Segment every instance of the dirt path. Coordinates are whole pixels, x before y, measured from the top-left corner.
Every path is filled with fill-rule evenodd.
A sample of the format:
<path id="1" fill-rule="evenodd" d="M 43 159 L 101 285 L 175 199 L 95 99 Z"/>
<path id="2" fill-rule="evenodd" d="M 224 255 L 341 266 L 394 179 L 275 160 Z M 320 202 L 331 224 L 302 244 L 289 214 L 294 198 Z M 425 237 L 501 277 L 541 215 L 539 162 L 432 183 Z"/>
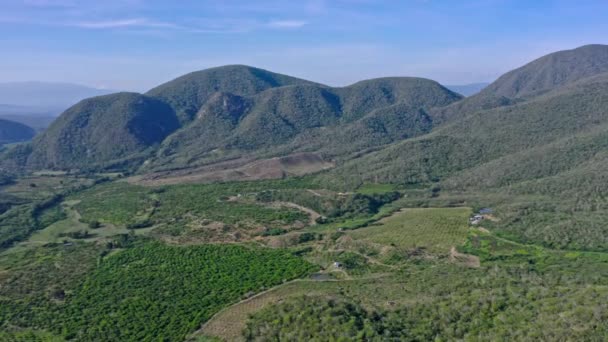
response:
<path id="1" fill-rule="evenodd" d="M 450 254 L 449 258 L 451 262 L 461 263 L 469 267 L 477 268 L 480 267 L 480 261 L 479 257 L 472 255 L 460 253 L 456 250 L 456 247 L 452 246 L 450 250 Z"/>
<path id="2" fill-rule="evenodd" d="M 316 196 L 321 197 L 323 197 L 323 195 L 316 191 L 311 189 L 308 189 L 306 190 Z"/>
<path id="3" fill-rule="evenodd" d="M 321 215 L 315 211 L 311 209 L 305 207 L 291 202 L 284 202 L 280 201 L 282 202 L 272 202 L 273 207 L 274 206 L 285 207 L 297 209 L 306 213 L 309 214 L 310 218 L 309 224 L 311 225 L 315 225 L 317 221 L 316 221 Z"/>
<path id="4" fill-rule="evenodd" d="M 306 279 L 297 279 L 281 284 L 224 308 L 211 317 L 208 321 L 203 324 L 200 329 L 190 335 L 187 341 L 196 341 L 196 337 L 204 335 L 205 336 L 221 337 L 227 341 L 242 341 L 243 339 L 241 334 L 246 325 L 249 315 L 257 312 L 265 307 L 278 303 L 287 298 L 303 294 L 325 293 L 323 286 L 334 284 L 341 282 L 360 281 L 375 279 L 379 279 L 388 275 L 383 273 L 370 276 L 350 279 L 337 279 L 317 280 L 305 278 Z M 299 288 L 306 284 L 317 284 L 322 287 L 317 289 L 311 288 Z"/>

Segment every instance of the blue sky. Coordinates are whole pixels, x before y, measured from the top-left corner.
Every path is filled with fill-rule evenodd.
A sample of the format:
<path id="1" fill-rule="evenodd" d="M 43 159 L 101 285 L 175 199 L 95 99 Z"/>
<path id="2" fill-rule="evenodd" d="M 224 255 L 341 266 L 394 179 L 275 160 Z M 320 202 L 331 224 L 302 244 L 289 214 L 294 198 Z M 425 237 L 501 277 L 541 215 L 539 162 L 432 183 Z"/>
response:
<path id="1" fill-rule="evenodd" d="M 72 82 L 107 88 L 142 91 L 187 72 L 225 64 L 247 64 L 332 85 L 346 85 L 362 79 L 385 76 L 416 76 L 434 79 L 445 84 L 460 84 L 491 80 L 509 70 L 546 53 L 592 43 L 608 43 L 608 1 L 600 0 L 340 0 L 257 1 L 168 0 L 0 0 L 0 82 L 33 80 Z"/>

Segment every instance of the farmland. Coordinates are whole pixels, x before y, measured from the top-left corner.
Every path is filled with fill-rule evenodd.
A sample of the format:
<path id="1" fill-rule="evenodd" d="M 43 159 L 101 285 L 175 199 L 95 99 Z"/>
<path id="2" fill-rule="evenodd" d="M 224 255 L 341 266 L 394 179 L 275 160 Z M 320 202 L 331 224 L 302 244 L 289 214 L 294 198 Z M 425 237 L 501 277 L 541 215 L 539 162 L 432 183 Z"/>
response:
<path id="1" fill-rule="evenodd" d="M 67 338 L 75 338 L 79 340 L 96 340 L 109 338 L 119 340 L 153 340 L 159 337 L 169 340 L 179 340 L 196 328 L 224 305 L 238 300 L 249 293 L 254 293 L 313 271 L 315 267 L 284 251 L 262 249 L 250 247 L 213 245 L 186 247 L 171 247 L 156 243 L 142 243 L 120 253 L 105 258 L 96 270 L 85 275 L 76 275 L 83 281 L 79 286 L 72 282 L 64 284 L 70 291 L 61 290 L 67 305 L 63 308 L 41 298 L 33 302 L 28 301 L 28 295 L 24 298 L 29 305 L 41 304 L 28 318 L 9 316 L 10 311 L 4 312 L 4 322 L 35 324 Z M 46 292 L 42 289 L 38 289 L 41 295 Z"/>
<path id="2" fill-rule="evenodd" d="M 350 234 L 353 239 L 366 241 L 386 245 L 390 245 L 400 248 L 424 248 L 434 252 L 447 252 L 451 246 L 461 245 L 466 240 L 468 229 L 467 220 L 471 212 L 470 208 L 432 208 L 428 209 L 418 208 L 412 208 L 403 210 L 396 214 L 379 221 L 376 226 L 355 231 Z"/>
<path id="3" fill-rule="evenodd" d="M 600 303 L 607 297 L 608 255 L 598 252 L 556 250 L 511 239 L 505 225 L 513 213 L 496 194 L 436 193 L 428 189 L 398 189 L 393 186 L 368 185 L 348 194 L 318 187 L 305 177 L 283 180 L 197 185 L 138 186 L 122 181 L 104 182 L 67 193 L 60 201 L 35 212 L 39 228 L 0 254 L 1 316 L 6 339 L 97 340 L 106 335 L 118 340 L 153 340 L 153 336 L 173 340 L 268 340 L 267 331 L 303 336 L 330 323 L 340 327 L 351 314 L 364 320 L 383 316 L 382 324 L 347 329 L 350 335 L 412 340 L 443 339 L 514 339 L 538 337 L 548 339 L 571 335 L 584 339 L 603 334 L 597 323 L 605 319 Z M 320 315 L 330 315 L 336 320 L 314 321 L 302 316 L 296 319 L 298 326 L 291 326 L 285 310 L 312 310 L 306 303 L 333 303 L 335 307 L 318 306 Z M 467 225 L 473 209 L 489 203 L 496 208 L 496 219 L 483 221 L 484 230 Z M 517 324 L 524 327 L 519 333 L 505 330 L 505 324 Z M 526 325 L 530 313 L 544 318 L 542 322 Z M 311 222 L 308 210 L 321 213 L 316 222 Z M 526 298 L 533 296 L 537 305 L 528 308 Z M 561 312 L 568 317 L 566 323 L 555 318 Z M 574 303 L 588 303 L 584 310 L 575 308 Z M 522 195 L 516 205 L 533 199 Z M 28 208 L 29 201 L 10 210 Z M 323 339 L 328 335 L 311 335 L 310 339 Z M 576 324 L 577 333 L 566 330 Z M 599 298 L 599 302 L 590 302 L 585 298 Z M 567 290 L 554 290 L 565 283 Z M 562 293 L 569 299 L 559 302 Z"/>

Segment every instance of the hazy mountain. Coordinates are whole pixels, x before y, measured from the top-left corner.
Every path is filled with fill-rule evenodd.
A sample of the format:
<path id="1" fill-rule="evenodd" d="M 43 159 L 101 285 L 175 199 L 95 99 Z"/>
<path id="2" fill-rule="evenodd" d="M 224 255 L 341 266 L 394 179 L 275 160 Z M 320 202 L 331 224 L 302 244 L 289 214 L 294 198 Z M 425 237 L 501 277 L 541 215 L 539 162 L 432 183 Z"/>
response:
<path id="1" fill-rule="evenodd" d="M 445 87 L 449 89 L 454 92 L 455 92 L 464 96 L 471 96 L 476 94 L 480 92 L 483 88 L 487 87 L 490 83 L 486 82 L 483 82 L 479 83 L 475 83 L 460 85 L 446 85 Z"/>
<path id="2" fill-rule="evenodd" d="M 30 127 L 23 124 L 8 120 L 0 119 L 0 145 L 3 144 L 19 142 L 30 140 L 35 134 L 35 130 Z"/>
<path id="3" fill-rule="evenodd" d="M 41 131 L 47 128 L 56 118 L 56 116 L 47 116 L 29 115 L 23 114 L 21 115 L 17 114 L 13 115 L 7 114 L 8 115 L 0 114 L 0 119 L 12 121 L 20 123 L 30 127 L 37 131 Z"/>
<path id="4" fill-rule="evenodd" d="M 68 107 L 75 104 L 81 100 L 90 97 L 109 94 L 116 91 L 105 89 L 99 89 L 75 84 L 67 83 L 37 82 L 6 82 L 0 84 L 0 104 L 12 105 L 13 109 L 0 107 L 0 113 L 9 114 L 23 114 L 52 113 L 59 114 Z M 12 111 L 12 113 L 6 112 L 7 110 Z"/>

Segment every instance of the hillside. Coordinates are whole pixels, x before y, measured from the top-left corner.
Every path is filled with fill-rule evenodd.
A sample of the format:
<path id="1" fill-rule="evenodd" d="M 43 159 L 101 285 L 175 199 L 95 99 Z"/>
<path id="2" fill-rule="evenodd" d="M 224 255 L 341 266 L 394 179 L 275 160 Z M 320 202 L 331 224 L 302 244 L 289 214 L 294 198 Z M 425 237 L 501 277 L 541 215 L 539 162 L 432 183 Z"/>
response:
<path id="1" fill-rule="evenodd" d="M 367 171 L 369 177 L 379 177 L 385 181 L 407 183 L 425 182 L 443 179 L 465 169 L 472 169 L 493 160 L 557 142 L 571 136 L 600 131 L 608 124 L 608 113 L 604 110 L 608 104 L 608 74 L 599 75 L 553 91 L 529 101 L 493 109 L 479 111 L 451 124 L 442 127 L 425 136 L 405 141 L 345 164 L 342 171 L 335 171 L 345 175 L 351 174 L 351 168 Z M 478 177 L 466 182 L 465 186 L 484 185 L 503 185 L 516 180 L 513 176 L 507 177 L 508 171 L 517 169 L 520 176 L 519 180 L 532 178 L 530 167 L 521 167 L 521 163 L 512 161 L 494 169 L 477 172 Z M 544 175 L 559 171 L 552 163 L 550 168 L 542 168 Z M 589 144 L 596 147 L 586 153 L 601 151 L 602 145 Z M 566 160 L 570 167 L 578 164 L 578 160 Z"/>
<path id="2" fill-rule="evenodd" d="M 35 130 L 30 127 L 20 123 L 3 119 L 0 119 L 0 145 L 4 144 L 11 143 L 26 141 L 32 139 L 35 134 Z"/>
<path id="3" fill-rule="evenodd" d="M 178 128 L 178 121 L 172 109 L 167 105 L 153 98 L 133 93 L 119 93 L 84 100 L 66 111 L 45 131 L 32 141 L 32 151 L 27 160 L 27 167 L 34 169 L 58 168 L 62 169 L 81 168 L 110 167 L 115 164 L 123 166 L 143 156 L 139 155 L 151 147 L 160 143 L 165 137 Z"/>
<path id="4" fill-rule="evenodd" d="M 359 82 L 349 87 L 333 88 L 310 84 L 279 87 L 266 90 L 254 96 L 246 97 L 224 92 L 213 94 L 198 112 L 193 122 L 171 136 L 164 142 L 156 157 L 148 163 L 147 167 L 154 168 L 195 166 L 199 163 L 228 158 L 254 151 L 259 155 L 280 155 L 294 152 L 313 151 L 321 152 L 328 158 L 338 157 L 367 148 L 386 144 L 428 132 L 432 127 L 432 119 L 427 113 L 428 109 L 438 106 L 443 106 L 459 100 L 460 96 L 429 80 L 414 78 L 387 78 Z"/>
<path id="5" fill-rule="evenodd" d="M 346 162 L 317 178 L 324 184 L 335 187 L 352 188 L 368 182 L 393 183 L 405 186 L 418 186 L 425 184 L 433 188 L 436 196 L 441 191 L 479 197 L 488 196 L 484 205 L 494 205 L 502 211 L 502 222 L 496 225 L 501 233 L 526 243 L 541 243 L 554 248 L 565 248 L 603 250 L 608 247 L 607 233 L 604 222 L 608 214 L 606 199 L 608 189 L 605 184 L 608 174 L 605 170 L 608 130 L 608 72 L 568 84 L 525 101 L 493 109 L 477 111 L 419 137 L 402 141 L 383 149 Z"/>
<path id="6" fill-rule="evenodd" d="M 555 52 L 537 59 L 521 67 L 504 74 L 477 94 L 457 103 L 438 110 L 434 114 L 440 121 L 454 121 L 477 111 L 511 105 L 576 82 L 582 79 L 600 74 L 608 71 L 608 45 L 587 45 L 575 49 Z"/>
<path id="7" fill-rule="evenodd" d="M 527 98 L 559 87 L 592 76 L 608 71 L 608 45 L 601 45 L 587 45 L 575 49 L 555 52 L 535 60 L 502 76 L 486 88 L 482 93 L 513 98 Z"/>
<path id="8" fill-rule="evenodd" d="M 5 167 L 12 169 L 22 167 L 33 170 L 39 169 L 106 168 L 132 170 L 143 164 L 142 172 L 195 167 L 246 156 L 248 164 L 252 159 L 277 157 L 300 152 L 320 152 L 327 161 L 334 158 L 346 158 L 349 154 L 429 132 L 433 126 L 433 117 L 428 113 L 431 108 L 445 106 L 461 99 L 461 96 L 452 92 L 433 81 L 417 78 L 383 78 L 358 82 L 348 87 L 332 88 L 307 81 L 246 66 L 226 66 L 188 74 L 151 90 L 147 95 L 128 94 L 124 93 L 87 99 L 67 110 L 29 146 L 17 148 L 5 154 Z"/>
<path id="9" fill-rule="evenodd" d="M 216 92 L 225 92 L 240 96 L 250 96 L 271 88 L 289 85 L 302 84 L 313 84 L 312 82 L 252 67 L 241 65 L 228 65 L 190 73 L 163 84 L 149 91 L 147 95 L 155 97 L 168 103 L 176 112 L 182 123 L 187 123 L 191 121 L 204 103 Z"/>

